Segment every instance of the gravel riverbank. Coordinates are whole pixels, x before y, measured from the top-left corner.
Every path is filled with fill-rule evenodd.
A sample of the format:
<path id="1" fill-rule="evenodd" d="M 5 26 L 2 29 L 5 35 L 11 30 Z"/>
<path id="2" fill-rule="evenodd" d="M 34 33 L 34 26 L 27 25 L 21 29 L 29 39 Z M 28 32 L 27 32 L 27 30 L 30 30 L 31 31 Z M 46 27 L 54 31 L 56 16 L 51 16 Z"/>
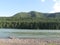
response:
<path id="1" fill-rule="evenodd" d="M 44 39 L 0 39 L 0 45 L 60 45 L 60 40 L 56 40 Z"/>

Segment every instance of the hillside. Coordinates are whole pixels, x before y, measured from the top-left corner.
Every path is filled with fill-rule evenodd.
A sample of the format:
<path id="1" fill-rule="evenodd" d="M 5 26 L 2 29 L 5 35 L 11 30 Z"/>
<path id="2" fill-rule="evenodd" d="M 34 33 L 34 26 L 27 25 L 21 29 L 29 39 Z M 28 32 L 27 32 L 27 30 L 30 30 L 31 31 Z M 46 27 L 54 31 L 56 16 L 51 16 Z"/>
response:
<path id="1" fill-rule="evenodd" d="M 35 17 L 39 17 L 39 18 L 43 16 L 43 14 L 39 12 L 33 11 L 29 11 L 31 12 L 23 12 L 15 14 L 14 17 L 19 17 L 20 16 L 22 18 L 28 18 L 28 17 L 30 18 L 33 17 L 31 18 Z"/>
<path id="2" fill-rule="evenodd" d="M 11 28 L 24 29 L 60 29 L 60 13 L 59 12 L 57 13 L 44 13 L 33 11 L 29 11 L 31 12 L 21 12 L 16 14 L 11 17 L 0 17 L 0 28 Z"/>
<path id="3" fill-rule="evenodd" d="M 44 13 L 33 11 L 29 11 L 31 12 L 21 12 L 14 15 L 13 17 L 17 17 L 26 18 L 30 17 L 28 18 L 34 18 L 32 17 L 37 18 L 48 18 L 46 17 L 51 18 L 56 18 L 60 17 L 60 13 L 59 12 L 55 13 Z"/>

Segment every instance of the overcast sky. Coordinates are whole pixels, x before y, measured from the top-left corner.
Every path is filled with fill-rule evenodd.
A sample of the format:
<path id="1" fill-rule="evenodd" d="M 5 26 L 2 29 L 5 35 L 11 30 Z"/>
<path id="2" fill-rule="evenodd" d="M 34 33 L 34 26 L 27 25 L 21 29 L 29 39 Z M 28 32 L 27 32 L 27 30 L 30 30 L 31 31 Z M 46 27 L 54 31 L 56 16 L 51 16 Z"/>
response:
<path id="1" fill-rule="evenodd" d="M 45 13 L 49 13 L 60 12 L 60 0 L 0 0 L 0 16 L 11 16 L 19 12 L 23 12 L 36 11 Z"/>

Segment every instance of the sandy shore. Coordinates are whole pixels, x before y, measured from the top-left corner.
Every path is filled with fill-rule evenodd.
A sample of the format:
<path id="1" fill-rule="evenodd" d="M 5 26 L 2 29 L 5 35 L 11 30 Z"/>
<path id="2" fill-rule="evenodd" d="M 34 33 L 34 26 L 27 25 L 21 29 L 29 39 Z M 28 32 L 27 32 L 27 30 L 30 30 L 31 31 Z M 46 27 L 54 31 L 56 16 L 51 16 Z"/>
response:
<path id="1" fill-rule="evenodd" d="M 60 45 L 60 40 L 52 40 L 40 39 L 0 39 L 0 45 Z"/>

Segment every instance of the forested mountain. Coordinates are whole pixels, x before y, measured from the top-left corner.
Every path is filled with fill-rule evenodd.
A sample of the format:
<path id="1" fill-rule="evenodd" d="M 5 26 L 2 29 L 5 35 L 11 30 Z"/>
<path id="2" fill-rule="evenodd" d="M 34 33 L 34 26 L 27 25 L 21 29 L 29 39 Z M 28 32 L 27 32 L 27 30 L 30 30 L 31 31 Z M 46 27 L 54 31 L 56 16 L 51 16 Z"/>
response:
<path id="1" fill-rule="evenodd" d="M 60 18 L 60 13 L 59 12 L 55 13 L 44 13 L 33 11 L 29 11 L 31 12 L 21 12 L 14 15 L 13 17 L 26 18 Z"/>
<path id="2" fill-rule="evenodd" d="M 23 29 L 60 29 L 60 13 L 59 12 L 57 13 L 44 13 L 33 11 L 29 11 L 31 12 L 21 12 L 14 15 L 10 17 L 0 17 L 0 28 L 10 28 Z"/>

